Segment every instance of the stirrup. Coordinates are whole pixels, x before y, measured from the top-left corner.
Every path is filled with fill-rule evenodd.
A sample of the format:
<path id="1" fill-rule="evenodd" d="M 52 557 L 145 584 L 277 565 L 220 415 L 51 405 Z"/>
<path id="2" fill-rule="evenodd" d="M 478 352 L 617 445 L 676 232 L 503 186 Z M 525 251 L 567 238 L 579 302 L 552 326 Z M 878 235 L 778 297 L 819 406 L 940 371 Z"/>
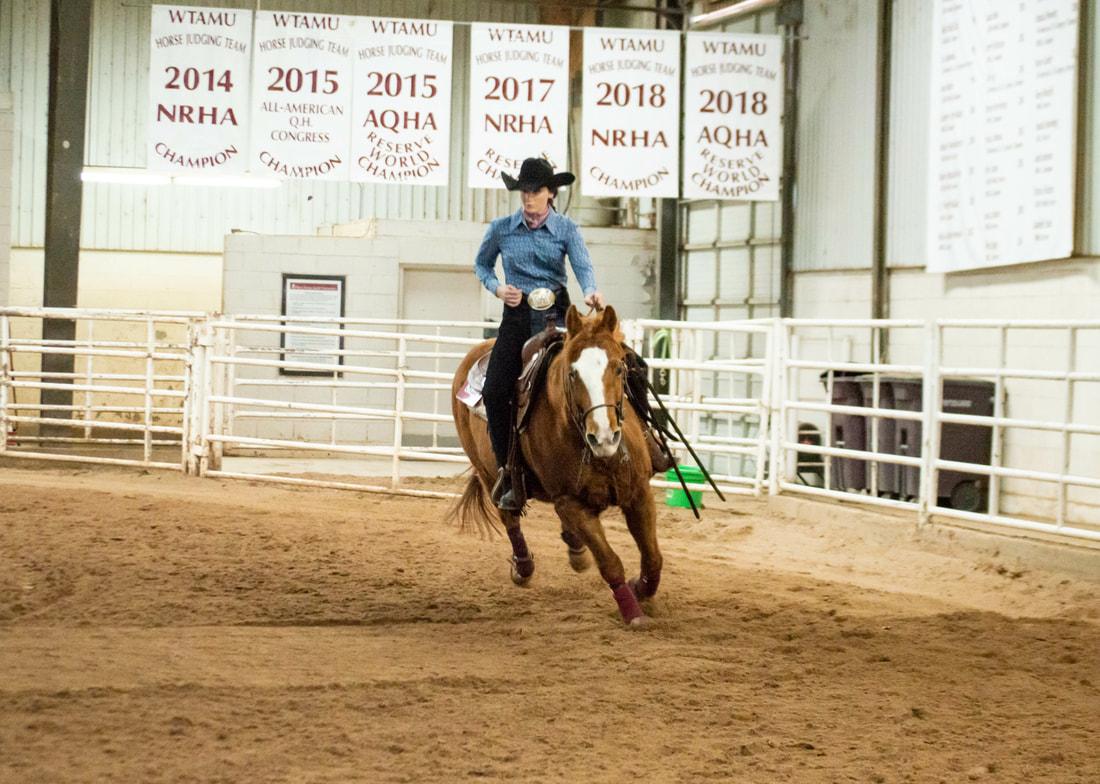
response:
<path id="1" fill-rule="evenodd" d="M 500 468 L 498 478 L 491 491 L 491 499 L 495 506 L 502 511 L 515 512 L 523 510 L 515 496 L 508 468 Z"/>

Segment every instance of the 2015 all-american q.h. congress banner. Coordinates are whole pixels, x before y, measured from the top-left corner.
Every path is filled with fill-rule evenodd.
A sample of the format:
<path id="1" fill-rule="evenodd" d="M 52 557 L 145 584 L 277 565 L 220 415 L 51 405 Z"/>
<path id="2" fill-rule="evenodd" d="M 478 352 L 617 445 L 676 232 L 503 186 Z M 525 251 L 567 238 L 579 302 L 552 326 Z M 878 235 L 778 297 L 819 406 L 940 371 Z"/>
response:
<path id="1" fill-rule="evenodd" d="M 352 119 L 352 179 L 360 181 L 432 185 L 447 185 L 451 124 L 450 120 L 453 28 L 452 22 L 379 18 L 355 18 L 354 23 L 354 95 Z"/>
<path id="2" fill-rule="evenodd" d="M 470 187 L 503 188 L 500 171 L 516 173 L 526 157 L 545 157 L 557 169 L 567 165 L 569 52 L 569 31 L 568 27 L 515 24 L 472 24 L 471 29 L 470 97 L 468 153 L 468 183 Z"/>
<path id="3" fill-rule="evenodd" d="M 585 194 L 595 196 L 629 196 L 674 197 L 679 193 L 680 33 L 672 31 L 588 28 L 584 32 L 584 51 L 581 156 L 581 188 Z"/>
<path id="4" fill-rule="evenodd" d="M 743 200 L 778 200 L 782 162 L 781 120 L 783 105 L 782 39 L 778 36 L 719 33 L 688 33 L 686 37 L 684 151 L 683 196 L 687 198 L 719 198 Z"/>
<path id="5" fill-rule="evenodd" d="M 251 163 L 251 172 L 286 178 L 318 180 L 349 180 L 350 118 L 352 75 L 350 17 L 332 14 L 295 13 L 274 11 L 257 11 L 255 19 L 255 54 L 254 58 Z"/>
<path id="6" fill-rule="evenodd" d="M 252 14 L 251 10 L 153 6 L 151 21 L 150 76 L 150 101 L 152 112 L 147 139 L 149 169 L 189 173 L 240 173 L 247 169 L 250 56 L 252 40 Z"/>

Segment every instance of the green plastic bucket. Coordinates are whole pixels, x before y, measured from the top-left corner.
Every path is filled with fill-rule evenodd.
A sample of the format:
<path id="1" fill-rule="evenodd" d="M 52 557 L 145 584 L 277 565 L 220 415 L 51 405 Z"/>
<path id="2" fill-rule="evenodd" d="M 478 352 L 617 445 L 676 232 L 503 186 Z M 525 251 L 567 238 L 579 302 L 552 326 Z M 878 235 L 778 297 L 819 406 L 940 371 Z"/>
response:
<path id="1" fill-rule="evenodd" d="M 674 488 L 666 488 L 665 501 L 667 506 L 689 508 L 692 507 L 682 487 L 678 486 Z M 691 484 L 700 484 L 705 481 L 704 474 L 699 468 L 692 466 L 681 466 L 680 471 L 686 483 Z M 690 494 L 697 507 L 702 508 L 702 491 L 692 490 Z M 679 484 L 675 470 L 669 469 L 664 476 L 667 482 Z"/>

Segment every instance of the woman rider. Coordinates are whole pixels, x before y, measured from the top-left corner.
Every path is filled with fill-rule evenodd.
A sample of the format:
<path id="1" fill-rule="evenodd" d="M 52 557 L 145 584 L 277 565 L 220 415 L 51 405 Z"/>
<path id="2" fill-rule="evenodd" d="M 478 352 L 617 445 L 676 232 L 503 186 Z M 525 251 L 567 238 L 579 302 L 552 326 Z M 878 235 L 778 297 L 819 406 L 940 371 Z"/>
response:
<path id="1" fill-rule="evenodd" d="M 597 309 L 604 308 L 604 298 L 597 288 L 588 252 L 575 222 L 555 211 L 553 203 L 559 187 L 571 184 L 575 178 L 569 171 L 556 173 L 545 159 L 529 158 L 523 162 L 517 179 L 502 172 L 502 178 L 508 191 L 520 190 L 522 205 L 518 211 L 490 223 L 476 258 L 475 272 L 482 284 L 505 304 L 503 316 L 489 362 L 483 393 L 492 445 L 499 468 L 499 476 L 492 493 L 493 500 L 501 510 L 519 511 L 520 507 L 512 491 L 511 478 L 506 469 L 512 422 L 512 400 L 516 382 L 522 370 L 521 351 L 526 340 L 543 329 L 549 316 L 555 317 L 558 324 L 564 324 L 564 315 L 569 306 L 565 260 L 567 256 L 584 294 L 586 304 Z M 555 296 L 553 305 L 544 311 L 529 307 L 527 296 L 537 289 L 549 289 Z M 502 259 L 505 281 L 501 282 L 494 271 L 498 254 Z"/>

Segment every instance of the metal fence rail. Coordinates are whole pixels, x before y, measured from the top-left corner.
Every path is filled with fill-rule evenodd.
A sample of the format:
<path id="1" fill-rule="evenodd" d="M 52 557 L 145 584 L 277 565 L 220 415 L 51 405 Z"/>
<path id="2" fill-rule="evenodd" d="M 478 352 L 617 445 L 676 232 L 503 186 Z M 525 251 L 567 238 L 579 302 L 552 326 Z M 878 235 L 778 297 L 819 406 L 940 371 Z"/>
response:
<path id="1" fill-rule="evenodd" d="M 625 340 L 646 359 L 662 399 L 723 491 L 731 494 L 796 493 L 911 511 L 920 522 L 951 518 L 1021 531 L 1100 542 L 1100 321 L 767 320 L 700 323 L 652 320 L 622 321 Z M 198 475 L 440 497 L 452 494 L 408 481 L 415 462 L 446 474 L 468 465 L 455 434 L 451 413 L 451 379 L 462 357 L 496 327 L 488 322 L 369 319 L 303 319 L 128 311 L 4 308 L 0 310 L 0 434 L 0 455 L 189 470 Z M 43 319 L 71 319 L 77 327 L 75 340 L 42 340 Z M 48 354 L 72 356 L 72 372 L 42 371 L 41 357 Z M 976 389 L 986 410 L 959 408 L 958 389 Z M 986 450 L 980 459 L 951 451 L 961 432 L 966 443 Z M 47 389 L 72 393 L 65 403 L 40 399 Z M 671 443 L 681 460 L 688 460 L 684 443 Z M 656 476 L 657 488 L 679 486 Z"/>

